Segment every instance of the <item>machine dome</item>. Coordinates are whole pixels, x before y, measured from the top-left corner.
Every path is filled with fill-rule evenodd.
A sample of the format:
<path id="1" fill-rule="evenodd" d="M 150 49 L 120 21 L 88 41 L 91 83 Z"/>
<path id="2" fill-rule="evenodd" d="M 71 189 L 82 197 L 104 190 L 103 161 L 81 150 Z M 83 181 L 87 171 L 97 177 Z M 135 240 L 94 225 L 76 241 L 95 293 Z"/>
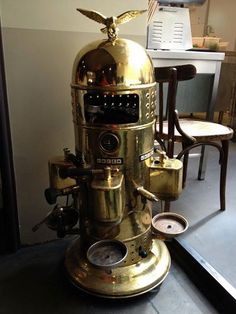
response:
<path id="1" fill-rule="evenodd" d="M 140 85 L 151 84 L 155 83 L 152 61 L 142 46 L 130 40 L 119 38 L 113 42 L 106 40 L 101 40 L 93 42 L 84 47 L 76 56 L 73 68 L 72 79 L 72 85 L 82 89 L 92 87 L 90 88 L 113 89 L 127 89 L 140 87 Z"/>

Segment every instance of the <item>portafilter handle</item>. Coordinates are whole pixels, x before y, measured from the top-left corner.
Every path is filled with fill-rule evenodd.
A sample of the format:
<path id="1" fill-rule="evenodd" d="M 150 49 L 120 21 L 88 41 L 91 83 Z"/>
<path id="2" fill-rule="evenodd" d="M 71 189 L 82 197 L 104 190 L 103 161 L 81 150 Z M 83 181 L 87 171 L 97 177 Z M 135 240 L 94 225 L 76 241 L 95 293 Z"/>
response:
<path id="1" fill-rule="evenodd" d="M 59 237 L 63 237 L 67 234 L 73 234 L 78 233 L 78 229 L 72 229 L 76 224 L 78 220 L 79 216 L 79 215 L 76 209 L 71 206 L 62 206 L 57 204 L 46 216 L 46 217 L 32 228 L 33 233 L 34 232 L 38 230 L 42 224 L 46 224 L 48 228 L 52 230 L 57 231 L 57 236 Z"/>
<path id="2" fill-rule="evenodd" d="M 49 204 L 51 205 L 56 203 L 58 195 L 59 196 L 66 196 L 75 192 L 79 190 L 79 186 L 75 185 L 77 186 L 74 186 L 62 189 L 50 188 L 45 189 L 45 197 L 48 203 Z"/>
<path id="3" fill-rule="evenodd" d="M 47 220 L 49 216 L 52 212 L 51 210 L 49 213 L 48 211 L 48 214 L 38 223 L 32 228 L 32 231 L 35 232 L 45 223 L 46 223 Z"/>

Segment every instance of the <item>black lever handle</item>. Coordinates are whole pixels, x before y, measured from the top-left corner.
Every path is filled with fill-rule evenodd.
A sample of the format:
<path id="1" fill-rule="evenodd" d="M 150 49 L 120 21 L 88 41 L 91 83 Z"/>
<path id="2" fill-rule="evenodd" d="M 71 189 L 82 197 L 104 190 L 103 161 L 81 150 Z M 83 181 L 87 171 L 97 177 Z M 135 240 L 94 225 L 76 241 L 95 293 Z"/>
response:
<path id="1" fill-rule="evenodd" d="M 83 165 L 84 163 L 83 159 L 78 157 L 71 153 L 69 153 L 70 154 L 67 154 L 66 158 L 68 158 L 66 159 L 70 161 L 77 167 L 79 167 Z"/>
<path id="2" fill-rule="evenodd" d="M 44 193 L 45 195 L 45 197 L 47 201 L 50 205 L 55 204 L 58 196 L 62 195 L 61 191 L 57 189 L 53 188 L 47 188 Z"/>

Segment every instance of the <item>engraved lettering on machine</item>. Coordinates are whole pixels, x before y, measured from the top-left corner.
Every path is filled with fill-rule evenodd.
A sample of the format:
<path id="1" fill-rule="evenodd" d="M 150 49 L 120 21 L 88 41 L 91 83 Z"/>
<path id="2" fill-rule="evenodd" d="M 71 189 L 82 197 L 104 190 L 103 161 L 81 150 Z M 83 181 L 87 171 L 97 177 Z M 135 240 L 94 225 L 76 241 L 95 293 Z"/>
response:
<path id="1" fill-rule="evenodd" d="M 114 165 L 119 165 L 123 164 L 123 158 L 97 158 L 96 161 L 97 164 L 101 164 Z"/>
<path id="2" fill-rule="evenodd" d="M 149 158 L 153 155 L 154 151 L 153 149 L 151 150 L 150 151 L 143 154 L 139 155 L 139 160 L 140 162 L 145 160 Z"/>

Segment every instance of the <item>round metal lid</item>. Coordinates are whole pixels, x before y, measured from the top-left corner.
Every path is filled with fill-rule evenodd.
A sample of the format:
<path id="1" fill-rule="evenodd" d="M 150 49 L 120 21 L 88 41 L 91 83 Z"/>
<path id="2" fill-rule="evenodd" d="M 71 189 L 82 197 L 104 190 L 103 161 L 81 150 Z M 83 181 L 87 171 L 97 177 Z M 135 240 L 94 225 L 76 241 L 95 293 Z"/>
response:
<path id="1" fill-rule="evenodd" d="M 102 240 L 97 242 L 90 246 L 87 252 L 87 257 L 90 263 L 97 267 L 104 268 L 113 268 L 118 266 L 123 262 L 127 255 L 127 247 L 121 242 L 117 240 Z"/>
<path id="2" fill-rule="evenodd" d="M 152 228 L 153 232 L 166 238 L 172 238 L 177 236 L 181 234 L 187 230 L 188 226 L 188 221 L 182 216 L 178 214 L 170 212 L 166 212 L 155 215 L 152 220 Z"/>

